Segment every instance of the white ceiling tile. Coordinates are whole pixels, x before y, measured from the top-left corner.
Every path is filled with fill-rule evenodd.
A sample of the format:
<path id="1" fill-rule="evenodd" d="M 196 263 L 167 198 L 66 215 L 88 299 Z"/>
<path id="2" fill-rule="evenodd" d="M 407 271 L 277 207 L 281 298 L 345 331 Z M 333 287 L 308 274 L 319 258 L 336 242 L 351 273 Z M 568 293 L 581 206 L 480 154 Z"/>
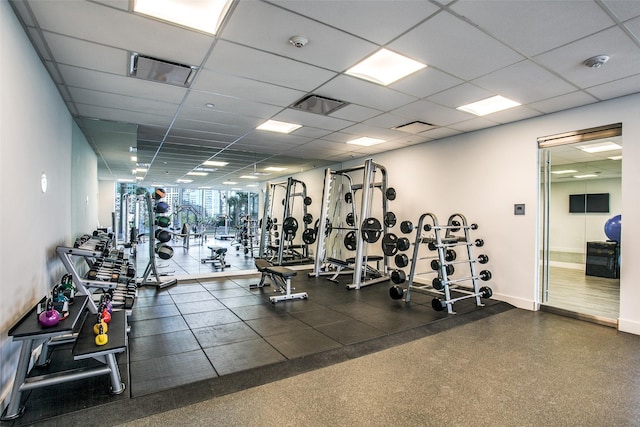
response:
<path id="1" fill-rule="evenodd" d="M 126 110 L 126 111 L 160 115 L 167 115 L 171 116 L 175 115 L 178 109 L 178 105 L 170 103 L 157 101 L 149 102 L 149 100 L 117 94 L 103 94 L 99 97 L 95 97 L 95 91 L 81 88 L 70 87 L 69 90 L 74 102 L 87 105 L 93 105 L 102 107 Z"/>
<path id="2" fill-rule="evenodd" d="M 51 58 L 49 50 L 46 48 L 46 44 L 40 32 L 36 28 L 28 27 L 28 35 L 31 41 L 35 46 L 41 57 L 45 61 L 53 61 L 55 58 Z"/>
<path id="3" fill-rule="evenodd" d="M 597 101 L 597 99 L 582 91 L 576 91 L 571 93 L 548 99 L 534 103 L 528 104 L 528 107 L 546 114 L 592 103 Z"/>
<path id="4" fill-rule="evenodd" d="M 306 94 L 306 92 L 283 87 L 236 76 L 219 74 L 205 69 L 200 69 L 195 81 L 191 87 L 192 89 L 207 92 L 251 100 L 284 107 L 292 104 Z"/>
<path id="5" fill-rule="evenodd" d="M 364 124 L 357 124 L 350 127 L 344 129 L 342 132 L 354 135 L 354 136 L 358 137 L 362 136 L 379 139 L 382 139 L 386 141 L 391 141 L 397 138 L 401 138 L 407 135 L 405 133 L 400 131 L 396 131 L 391 129 L 383 128 L 373 126 L 369 126 Z"/>
<path id="6" fill-rule="evenodd" d="M 321 138 L 333 132 L 326 129 L 315 128 L 310 126 L 304 126 L 296 130 L 296 135 L 312 139 Z"/>
<path id="7" fill-rule="evenodd" d="M 133 112 L 115 108 L 108 108 L 91 105 L 81 104 L 76 103 L 76 105 L 80 114 L 85 117 L 93 117 L 117 122 L 161 126 L 168 126 L 171 120 L 170 117 L 164 116 Z"/>
<path id="8" fill-rule="evenodd" d="M 276 4 L 350 33 L 382 45 L 387 43 L 403 33 L 406 29 L 410 28 L 437 11 L 439 7 L 421 0 L 403 0 L 401 4 L 394 2 L 372 1 L 345 1 L 335 2 L 333 7 L 328 7 L 323 1 L 285 0 L 275 0 Z M 384 21 L 384 25 L 379 24 Z"/>
<path id="9" fill-rule="evenodd" d="M 624 25 L 634 36 L 636 40 L 640 41 L 640 17 L 637 18 L 629 21 L 624 24 Z"/>
<path id="10" fill-rule="evenodd" d="M 616 16 L 616 17 L 622 21 L 624 21 L 635 17 L 640 16 L 640 2 L 633 0 L 603 0 L 604 5 L 610 9 Z"/>
<path id="11" fill-rule="evenodd" d="M 421 133 L 420 135 L 425 136 L 434 140 L 441 139 L 452 136 L 462 133 L 461 131 L 454 129 L 446 127 L 441 127 Z"/>
<path id="12" fill-rule="evenodd" d="M 529 60 L 526 60 L 509 66 L 488 75 L 481 77 L 472 81 L 472 83 L 489 91 L 494 92 L 490 95 L 500 95 L 523 104 L 534 102 L 551 97 L 555 95 L 567 93 L 575 91 L 575 87 Z"/>
<path id="13" fill-rule="evenodd" d="M 53 33 L 45 32 L 44 34 L 48 45 L 55 59 L 59 63 L 84 68 L 91 70 L 101 71 L 124 76 L 127 75 L 128 63 L 128 52 L 124 50 L 113 48 L 98 44 L 63 36 Z"/>
<path id="14" fill-rule="evenodd" d="M 541 115 L 540 112 L 523 106 L 519 106 L 484 116 L 487 119 L 500 124 L 508 123 L 526 119 Z"/>
<path id="15" fill-rule="evenodd" d="M 302 111 L 290 108 L 283 111 L 273 118 L 276 120 L 310 126 L 312 127 L 334 131 L 340 130 L 353 124 L 353 122 L 319 114 L 316 114 Z"/>
<path id="16" fill-rule="evenodd" d="M 223 73 L 228 73 L 269 83 L 278 84 L 282 86 L 305 91 L 311 91 L 336 75 L 336 73 L 276 55 L 222 41 L 215 46 L 212 54 L 206 64 L 204 68 Z"/>
<path id="17" fill-rule="evenodd" d="M 407 117 L 401 116 L 394 114 L 389 113 L 385 113 L 368 120 L 366 120 L 362 123 L 367 125 L 390 129 L 391 128 L 403 125 L 415 120 L 408 119 Z"/>
<path id="18" fill-rule="evenodd" d="M 592 36 L 570 44 L 533 58 L 535 61 L 556 72 L 581 88 L 589 87 L 637 74 L 640 61 L 640 47 L 635 43 L 619 28 L 615 27 Z M 610 55 L 610 60 L 600 68 L 594 69 L 584 66 L 583 62 L 590 57 L 603 54 Z"/>
<path id="19" fill-rule="evenodd" d="M 210 93 L 191 90 L 188 95 L 183 105 L 186 107 L 202 109 L 204 114 L 208 111 L 220 111 L 233 114 L 237 114 L 260 118 L 269 118 L 283 109 L 280 107 L 246 100 Z M 207 102 L 213 104 L 212 109 L 206 106 Z"/>
<path id="20" fill-rule="evenodd" d="M 342 72 L 377 49 L 377 45 L 371 43 L 310 19 L 305 18 L 276 6 L 267 3 L 252 0 L 239 2 L 220 36 L 221 38 L 247 46 L 292 58 L 298 61 L 321 66 L 338 72 Z M 305 36 L 308 42 L 303 48 L 294 47 L 289 41 L 291 36 Z"/>
<path id="21" fill-rule="evenodd" d="M 383 111 L 388 111 L 415 100 L 417 98 L 382 86 L 359 79 L 353 77 L 341 75 L 322 86 L 315 92 L 332 98 L 348 102 L 365 106 Z"/>
<path id="22" fill-rule="evenodd" d="M 389 48 L 465 80 L 470 80 L 524 59 L 521 55 L 485 34 L 473 26 L 461 20 L 446 12 L 442 12 L 431 18 L 389 45 Z"/>
<path id="23" fill-rule="evenodd" d="M 488 33 L 527 56 L 533 56 L 597 32 L 613 25 L 613 20 L 593 1 L 558 0 L 554 1 L 486 1 L 460 0 L 450 7 L 453 11 L 471 20 Z"/>
<path id="24" fill-rule="evenodd" d="M 473 119 L 453 124 L 448 127 L 464 132 L 470 132 L 491 127 L 498 125 L 498 123 L 481 117 L 478 117 Z"/>
<path id="25" fill-rule="evenodd" d="M 438 70 L 432 67 L 427 67 L 400 80 L 390 85 L 393 89 L 421 98 L 434 94 L 465 82 L 455 77 Z"/>
<path id="26" fill-rule="evenodd" d="M 354 122 L 359 122 L 381 114 L 382 112 L 378 110 L 362 106 L 353 104 L 349 104 L 341 108 L 330 114 L 330 116 Z"/>
<path id="27" fill-rule="evenodd" d="M 186 92 L 185 88 L 127 77 L 78 68 L 64 65 L 60 65 L 59 68 L 67 85 L 99 91 L 139 97 L 151 100 L 158 100 L 171 103 L 180 103 Z"/>
<path id="28" fill-rule="evenodd" d="M 635 87 L 635 92 L 640 92 L 640 74 L 638 74 L 633 76 L 585 89 L 586 91 L 601 100 L 611 99 L 629 94 Z"/>
<path id="29" fill-rule="evenodd" d="M 397 109 L 393 111 L 393 113 L 429 123 L 436 126 L 447 126 L 453 123 L 468 120 L 474 116 L 470 114 L 455 109 L 442 106 L 429 101 L 421 100 Z"/>
<path id="30" fill-rule="evenodd" d="M 208 35 L 167 24 L 139 15 L 91 2 L 72 0 L 59 0 L 55 1 L 32 1 L 30 4 L 39 23 L 46 30 L 122 49 L 136 51 L 140 53 L 191 65 L 200 65 L 214 39 Z M 64 3 L 70 7 L 59 7 Z"/>
<path id="31" fill-rule="evenodd" d="M 465 83 L 434 95 L 427 98 L 430 101 L 447 107 L 454 108 L 484 99 L 498 94 L 468 83 Z"/>

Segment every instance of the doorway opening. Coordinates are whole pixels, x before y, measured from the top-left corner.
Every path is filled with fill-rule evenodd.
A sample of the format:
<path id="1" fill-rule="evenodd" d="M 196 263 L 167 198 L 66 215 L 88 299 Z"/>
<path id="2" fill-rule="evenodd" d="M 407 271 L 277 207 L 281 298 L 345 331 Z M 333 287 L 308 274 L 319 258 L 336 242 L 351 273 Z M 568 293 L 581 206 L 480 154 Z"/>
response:
<path id="1" fill-rule="evenodd" d="M 539 138 L 541 197 L 541 238 L 542 248 L 540 269 L 541 309 L 616 327 L 619 313 L 619 276 L 621 221 L 621 180 L 622 140 L 621 123 L 606 126 Z"/>

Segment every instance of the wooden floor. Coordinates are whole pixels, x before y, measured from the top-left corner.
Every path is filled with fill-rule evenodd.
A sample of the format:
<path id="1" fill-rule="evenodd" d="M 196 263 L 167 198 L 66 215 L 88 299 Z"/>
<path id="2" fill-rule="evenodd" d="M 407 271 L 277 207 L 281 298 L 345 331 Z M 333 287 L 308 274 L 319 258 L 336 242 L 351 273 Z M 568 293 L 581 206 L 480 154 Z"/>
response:
<path id="1" fill-rule="evenodd" d="M 613 320 L 617 320 L 619 313 L 619 279 L 612 279 L 585 275 L 584 270 L 556 267 L 550 267 L 549 299 L 546 305 L 583 314 L 607 318 Z"/>

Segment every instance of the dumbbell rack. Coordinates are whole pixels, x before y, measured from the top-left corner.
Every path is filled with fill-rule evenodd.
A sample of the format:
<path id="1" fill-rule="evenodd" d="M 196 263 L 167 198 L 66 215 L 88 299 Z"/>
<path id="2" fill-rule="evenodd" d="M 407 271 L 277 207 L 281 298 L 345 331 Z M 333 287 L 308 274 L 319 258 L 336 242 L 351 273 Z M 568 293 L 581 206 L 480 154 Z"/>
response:
<path id="1" fill-rule="evenodd" d="M 66 270 L 71 276 L 78 295 L 88 295 L 87 309 L 93 314 L 97 314 L 98 308 L 95 300 L 91 297 L 96 291 L 111 292 L 119 292 L 124 298 L 123 305 L 131 307 L 136 296 L 135 287 L 128 286 L 130 281 L 135 278 L 135 268 L 129 263 L 128 258 L 123 251 L 112 248 L 113 238 L 108 235 L 95 232 L 92 236 L 86 235 L 77 240 L 73 247 L 63 246 L 57 246 L 56 251 Z M 77 264 L 73 259 L 80 256 L 87 264 L 90 272 L 84 277 L 79 273 Z"/>
<path id="2" fill-rule="evenodd" d="M 479 286 L 479 279 L 475 267 L 476 261 L 473 254 L 474 243 L 471 239 L 469 226 L 465 217 L 457 213 L 450 216 L 446 226 L 442 227 L 438 224 L 437 217 L 431 213 L 421 215 L 417 226 L 413 253 L 405 298 L 405 302 L 410 302 L 412 289 L 432 295 L 444 296 L 444 300 L 437 297 L 432 301 L 433 308 L 440 312 L 445 306 L 449 314 L 454 314 L 453 305 L 458 300 L 470 298 L 474 298 L 477 306 L 484 306 L 480 297 L 487 298 L 491 296 L 491 289 Z M 425 243 L 431 250 L 436 249 L 439 268 L 436 279 L 429 284 L 418 284 L 414 281 L 416 274 L 416 266 L 420 257 L 420 249 Z M 459 261 L 455 264 L 468 264 L 470 275 L 467 279 L 450 279 L 447 267 L 450 263 L 447 259 L 447 250 L 453 247 L 466 247 L 467 261 Z M 467 280 L 473 283 L 471 287 L 459 286 L 459 282 Z M 452 298 L 452 291 L 463 294 L 462 298 Z M 422 235 L 428 231 L 433 231 L 434 237 Z M 433 284 L 435 281 L 441 285 L 436 289 Z M 431 224 L 424 224 L 427 218 L 431 219 Z M 463 231 L 463 235 L 456 235 L 459 231 Z"/>

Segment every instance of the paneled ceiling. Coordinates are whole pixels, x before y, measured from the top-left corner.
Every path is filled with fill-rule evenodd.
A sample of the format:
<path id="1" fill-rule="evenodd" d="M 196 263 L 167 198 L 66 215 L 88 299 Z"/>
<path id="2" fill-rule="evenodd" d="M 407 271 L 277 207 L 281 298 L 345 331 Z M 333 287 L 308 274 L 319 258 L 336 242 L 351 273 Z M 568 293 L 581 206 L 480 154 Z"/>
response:
<path id="1" fill-rule="evenodd" d="M 453 0 L 350 0 L 235 0 L 216 37 L 133 13 L 130 0 L 11 0 L 11 4 L 76 121 L 99 157 L 99 179 L 119 180 L 136 179 L 144 185 L 173 185 L 208 159 L 229 162 L 225 167 L 209 168 L 207 176 L 189 176 L 190 186 L 226 188 L 224 182 L 236 182 L 234 188 L 358 157 L 370 155 L 640 92 L 640 1 L 594 0 L 513 1 Z M 386 87 L 346 75 L 344 71 L 383 47 L 429 65 L 425 68 Z M 197 67 L 195 78 L 188 88 L 128 77 L 131 52 Z M 481 117 L 455 109 L 459 106 L 499 94 L 523 105 Z M 310 93 L 343 101 L 349 104 L 327 115 L 301 111 L 290 106 Z M 268 118 L 303 125 L 288 136 L 255 129 Z M 434 127 L 416 134 L 392 129 L 414 121 L 428 122 Z M 388 141 L 371 147 L 353 146 L 344 142 L 362 136 L 378 138 Z M 585 67 L 584 60 L 603 53 L 611 58 L 600 68 Z M 299 49 L 288 41 L 299 34 L 309 41 Z M 284 167 L 286 171 L 267 175 L 265 167 Z M 136 165 L 131 156 L 146 170 L 133 174 Z"/>

